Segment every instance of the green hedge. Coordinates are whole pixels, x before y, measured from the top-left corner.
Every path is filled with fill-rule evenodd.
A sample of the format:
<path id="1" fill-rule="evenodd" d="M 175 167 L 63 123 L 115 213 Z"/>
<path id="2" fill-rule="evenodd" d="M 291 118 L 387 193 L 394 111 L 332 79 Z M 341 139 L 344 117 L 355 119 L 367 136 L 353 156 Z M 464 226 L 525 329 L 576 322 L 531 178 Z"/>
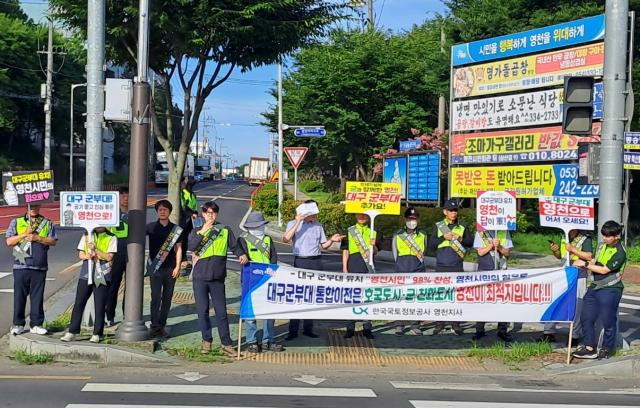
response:
<path id="1" fill-rule="evenodd" d="M 262 213 L 266 217 L 272 217 L 277 216 L 278 210 L 278 193 L 275 183 L 268 183 L 263 186 L 254 197 L 254 209 Z M 293 198 L 292 194 L 285 191 L 284 200 L 292 200 Z"/>
<path id="2" fill-rule="evenodd" d="M 307 193 L 312 192 L 320 191 L 324 191 L 324 184 L 322 181 L 314 180 L 305 180 L 300 182 L 299 186 L 300 190 Z"/>

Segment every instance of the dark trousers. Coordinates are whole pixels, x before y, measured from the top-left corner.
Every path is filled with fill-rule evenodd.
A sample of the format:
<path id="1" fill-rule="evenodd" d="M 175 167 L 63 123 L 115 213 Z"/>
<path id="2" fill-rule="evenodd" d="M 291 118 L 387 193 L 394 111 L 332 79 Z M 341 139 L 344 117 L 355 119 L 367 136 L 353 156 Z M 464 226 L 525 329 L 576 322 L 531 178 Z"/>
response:
<path id="1" fill-rule="evenodd" d="M 40 326 L 44 323 L 44 312 L 43 308 L 44 296 L 44 291 L 47 271 L 27 268 L 27 269 L 13 269 L 14 285 L 14 298 L 13 325 L 20 326 L 24 326 L 26 322 L 25 319 L 25 312 L 27 297 L 28 296 L 30 300 L 30 323 L 31 327 Z"/>
<path id="2" fill-rule="evenodd" d="M 182 236 L 181 234 L 182 240 L 181 239 L 183 251 L 182 254 L 182 262 L 187 261 L 187 257 L 188 239 L 190 233 L 193 229 L 193 221 L 189 215 L 187 218 L 183 219 L 180 225 L 183 229 Z"/>
<path id="3" fill-rule="evenodd" d="M 305 269 L 316 270 L 322 270 L 323 268 L 321 256 L 316 256 L 312 257 L 305 258 L 299 257 L 294 257 L 294 267 Z M 292 319 L 289 323 L 289 334 L 298 334 L 300 323 L 300 319 Z M 312 333 L 313 331 L 314 321 L 307 319 L 303 321 L 303 333 Z"/>
<path id="4" fill-rule="evenodd" d="M 106 312 L 106 319 L 110 321 L 114 321 L 117 304 L 118 294 L 124 275 L 125 276 L 127 253 L 125 252 L 117 252 L 114 257 L 111 272 L 111 281 L 108 287 L 105 310 Z M 124 314 L 124 298 L 123 296 L 122 304 L 123 316 Z"/>
<path id="5" fill-rule="evenodd" d="M 82 318 L 86 305 L 92 293 L 94 297 L 95 312 L 94 315 L 95 320 L 93 330 L 93 335 L 103 335 L 105 319 L 105 309 L 106 301 L 109 285 L 103 285 L 97 286 L 93 284 L 89 285 L 87 279 L 79 279 L 78 282 L 75 301 L 73 309 L 69 328 L 69 332 L 75 334 L 80 333 Z"/>
<path id="6" fill-rule="evenodd" d="M 226 297 L 224 280 L 201 281 L 197 279 L 193 281 L 193 286 L 199 325 L 203 340 L 210 342 L 212 341 L 212 330 L 209 312 L 210 300 L 213 305 L 215 313 L 216 323 L 221 344 L 227 346 L 232 346 L 232 341 L 230 335 L 229 324 L 226 307 Z"/>
<path id="7" fill-rule="evenodd" d="M 586 293 L 583 300 L 583 307 L 581 316 L 583 340 L 584 345 L 593 347 L 597 346 L 598 340 L 595 331 L 595 324 L 599 317 L 601 321 L 604 329 L 603 347 L 609 351 L 614 351 L 617 332 L 617 318 L 618 308 L 622 294 L 622 290 L 611 288 L 604 288 L 596 290 L 590 287 Z"/>
<path id="8" fill-rule="evenodd" d="M 167 319 L 170 309 L 176 281 L 172 276 L 173 268 L 165 268 L 161 267 L 157 272 L 150 277 L 151 294 L 150 311 L 152 329 L 158 329 L 166 326 Z"/>
<path id="9" fill-rule="evenodd" d="M 508 331 L 508 327 L 509 323 L 505 322 L 499 322 L 497 327 L 498 333 L 503 332 L 501 333 L 505 333 Z M 485 330 L 485 322 L 476 322 L 475 327 L 475 329 L 477 333 L 484 332 Z M 496 269 L 479 269 L 478 272 L 492 271 Z"/>

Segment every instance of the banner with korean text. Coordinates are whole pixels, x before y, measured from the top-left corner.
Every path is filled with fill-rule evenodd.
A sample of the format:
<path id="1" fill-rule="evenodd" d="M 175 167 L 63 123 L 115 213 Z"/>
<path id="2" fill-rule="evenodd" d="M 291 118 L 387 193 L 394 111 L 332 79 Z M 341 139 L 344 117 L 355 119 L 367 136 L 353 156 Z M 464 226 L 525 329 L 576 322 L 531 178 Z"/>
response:
<path id="1" fill-rule="evenodd" d="M 540 226 L 552 227 L 561 229 L 567 233 L 573 229 L 593 231 L 595 227 L 595 217 L 594 198 L 552 197 L 539 197 L 539 204 Z"/>
<path id="2" fill-rule="evenodd" d="M 367 211 L 376 211 L 380 214 L 398 215 L 400 212 L 400 203 L 402 187 L 400 183 L 360 182 L 347 181 L 346 185 L 345 204 L 345 213 L 364 213 Z"/>
<path id="3" fill-rule="evenodd" d="M 291 267 L 268 264 L 249 263 L 242 268 L 242 299 L 240 313 L 241 319 L 316 319 L 357 320 L 508 321 L 531 322 L 564 321 L 572 321 L 575 314 L 578 270 L 574 267 L 539 269 L 493 271 L 472 273 L 351 274 L 304 270 Z"/>
<path id="4" fill-rule="evenodd" d="M 25 205 L 48 203 L 54 201 L 54 175 L 52 170 L 39 170 L 35 171 L 24 171 L 6 172 L 2 173 L 2 194 L 5 204 L 10 206 Z"/>

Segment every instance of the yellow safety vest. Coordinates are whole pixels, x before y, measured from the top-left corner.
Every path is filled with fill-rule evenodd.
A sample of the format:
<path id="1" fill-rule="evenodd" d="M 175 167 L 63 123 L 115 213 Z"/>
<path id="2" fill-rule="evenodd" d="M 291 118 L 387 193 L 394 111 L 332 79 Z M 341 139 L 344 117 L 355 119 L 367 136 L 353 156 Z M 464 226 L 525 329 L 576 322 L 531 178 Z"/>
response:
<path id="1" fill-rule="evenodd" d="M 400 234 L 407 231 L 401 230 L 396 233 L 396 247 L 398 256 L 408 256 L 410 255 L 417 256 L 408 244 L 404 240 L 400 238 Z M 413 240 L 423 254 L 425 253 L 425 235 L 421 232 L 417 232 L 413 234 L 408 234 L 409 238 Z"/>
<path id="2" fill-rule="evenodd" d="M 366 249 L 370 251 L 371 249 L 371 229 L 367 226 L 361 226 L 359 223 L 353 226 L 358 230 L 359 230 L 366 244 Z M 355 254 L 360 254 L 360 250 L 358 248 L 355 237 L 349 237 L 348 242 L 348 249 L 350 255 Z"/>
<path id="3" fill-rule="evenodd" d="M 246 245 L 247 243 L 247 248 L 248 254 L 250 261 L 259 263 L 263 263 L 270 264 L 270 259 L 264 253 L 250 242 L 245 239 Z M 270 248 L 271 242 L 271 238 L 268 236 L 264 236 L 262 241 L 268 249 Z"/>
<path id="4" fill-rule="evenodd" d="M 29 221 L 26 217 L 21 217 L 16 219 L 16 231 L 18 235 L 24 233 L 29 227 Z M 45 223 L 45 224 L 38 234 L 41 237 L 47 237 L 49 234 L 49 224 L 48 220 L 43 217 L 39 218 L 43 218 L 39 221 Z"/>
<path id="5" fill-rule="evenodd" d="M 462 237 L 465 231 L 465 227 L 459 224 L 458 224 L 453 228 L 451 230 L 452 233 Z M 447 240 L 445 240 L 439 244 L 437 248 L 439 249 L 442 248 L 450 247 L 451 245 L 451 241 Z M 436 227 L 437 233 L 437 237 L 441 237 L 444 235 L 440 229 Z M 446 225 L 449 225 L 447 220 L 443 220 Z"/>
<path id="6" fill-rule="evenodd" d="M 181 199 L 181 203 L 183 208 L 187 208 L 195 212 L 197 211 L 197 201 L 196 197 L 194 193 L 186 189 L 182 189 Z"/>
<path id="7" fill-rule="evenodd" d="M 202 259 L 208 258 L 214 256 L 226 256 L 228 249 L 228 230 L 226 227 L 222 227 L 219 233 L 216 237 L 212 244 L 204 251 L 204 253 L 200 254 L 199 258 Z M 207 239 L 206 234 L 203 240 Z"/>

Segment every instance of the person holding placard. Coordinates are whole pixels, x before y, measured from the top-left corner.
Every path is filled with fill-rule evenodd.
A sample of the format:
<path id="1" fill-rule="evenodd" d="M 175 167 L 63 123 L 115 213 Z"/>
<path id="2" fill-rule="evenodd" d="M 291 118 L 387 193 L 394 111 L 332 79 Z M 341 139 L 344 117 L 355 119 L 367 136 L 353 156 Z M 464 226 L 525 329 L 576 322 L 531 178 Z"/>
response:
<path id="1" fill-rule="evenodd" d="M 115 325 L 115 314 L 117 303 L 119 289 L 125 275 L 127 260 L 128 259 L 127 250 L 129 228 L 128 223 L 128 197 L 129 191 L 128 187 L 124 186 L 118 189 L 119 196 L 120 218 L 120 222 L 118 226 L 109 229 L 112 234 L 117 238 L 118 246 L 117 251 L 114 257 L 111 273 L 111 283 L 109 286 L 106 307 L 106 323 L 107 327 L 111 327 Z M 124 315 L 124 295 L 122 306 Z"/>
<path id="2" fill-rule="evenodd" d="M 193 223 L 198 216 L 197 201 L 197 197 L 193 190 L 196 182 L 193 177 L 185 176 L 181 183 L 180 204 L 180 211 L 179 224 L 183 229 L 183 238 L 182 247 L 185 249 L 188 247 L 188 238 L 193 228 L 194 228 Z M 182 262 L 186 262 L 187 258 L 186 250 L 184 249 L 182 256 Z"/>
<path id="3" fill-rule="evenodd" d="M 16 335 L 23 333 L 26 322 L 25 312 L 27 296 L 30 300 L 30 333 L 42 335 L 47 334 L 47 330 L 42 326 L 44 322 L 44 291 L 48 266 L 48 252 L 49 248 L 56 245 L 58 239 L 52 221 L 40 215 L 40 205 L 30 205 L 26 214 L 11 221 L 6 233 L 6 245 L 13 249 L 14 262 L 13 267 L 14 288 L 13 295 L 14 299 L 13 324 L 10 333 Z"/>

